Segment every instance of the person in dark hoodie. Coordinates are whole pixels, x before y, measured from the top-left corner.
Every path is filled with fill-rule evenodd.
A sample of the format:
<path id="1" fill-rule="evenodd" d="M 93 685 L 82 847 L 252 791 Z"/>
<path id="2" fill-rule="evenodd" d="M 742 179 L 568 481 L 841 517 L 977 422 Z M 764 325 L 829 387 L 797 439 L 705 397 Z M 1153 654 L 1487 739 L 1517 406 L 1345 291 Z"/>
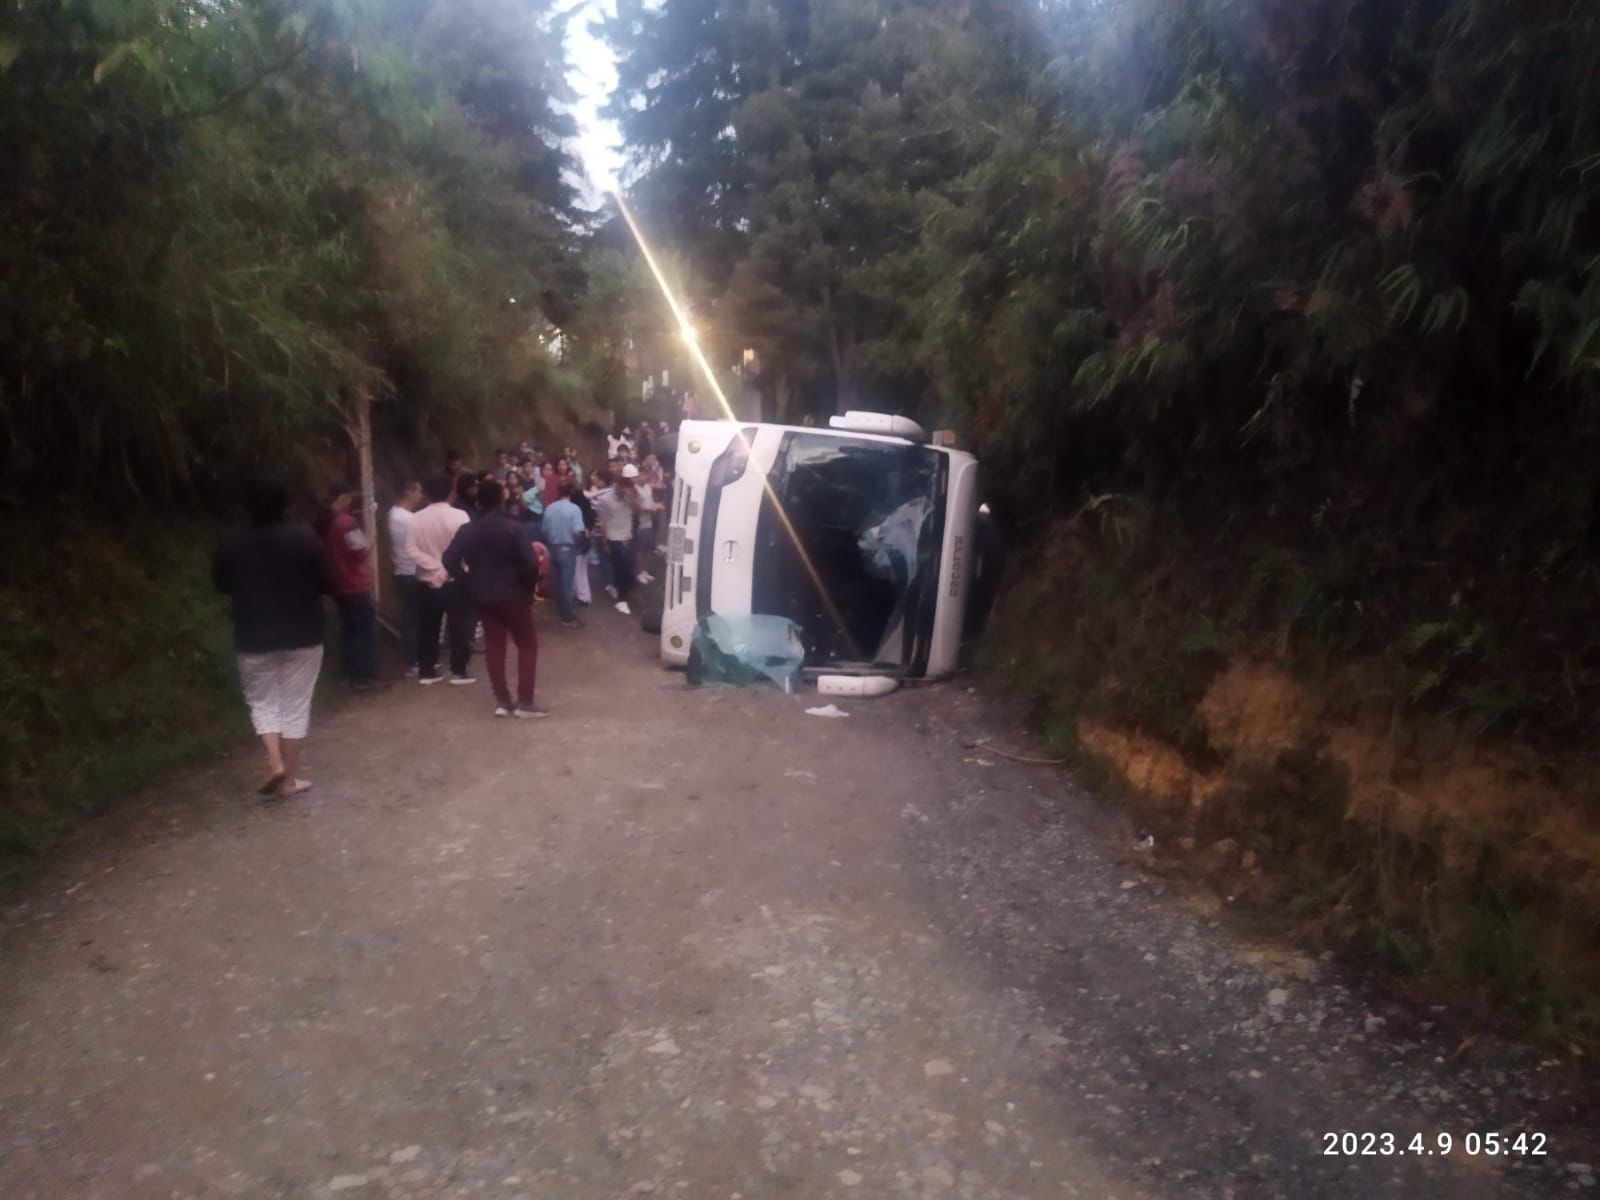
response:
<path id="1" fill-rule="evenodd" d="M 329 487 L 324 510 L 314 525 L 328 557 L 334 576 L 334 597 L 340 613 L 342 666 L 348 686 L 357 691 L 371 691 L 377 689 L 377 621 L 373 593 L 374 570 L 371 559 L 372 546 L 362 527 L 351 511 L 358 491 L 350 483 L 338 482 Z"/>
<path id="2" fill-rule="evenodd" d="M 477 476 L 468 470 L 458 474 L 456 478 L 455 492 L 452 502 L 455 506 L 468 514 L 469 519 L 477 515 L 477 496 L 479 484 Z"/>
<path id="3" fill-rule="evenodd" d="M 311 784 L 297 775 L 298 748 L 307 735 L 312 697 L 322 660 L 324 615 L 320 597 L 336 588 L 331 565 L 315 534 L 303 525 L 286 520 L 287 493 L 280 484 L 256 481 L 247 486 L 245 500 L 250 525 L 221 544 L 213 560 L 213 584 L 231 600 L 233 635 L 239 677 L 254 728 L 265 750 L 270 775 L 259 793 L 279 797 L 310 791 Z"/>
<path id="4" fill-rule="evenodd" d="M 524 528 L 505 514 L 503 487 L 491 479 L 478 485 L 479 517 L 457 531 L 442 561 L 452 578 L 462 581 L 483 625 L 487 665 L 496 700 L 495 717 L 537 718 L 548 715 L 547 710 L 534 704 L 537 645 L 531 606 L 538 579 L 538 562 Z M 514 704 L 508 685 L 506 657 L 508 636 L 518 649 L 517 696 Z"/>

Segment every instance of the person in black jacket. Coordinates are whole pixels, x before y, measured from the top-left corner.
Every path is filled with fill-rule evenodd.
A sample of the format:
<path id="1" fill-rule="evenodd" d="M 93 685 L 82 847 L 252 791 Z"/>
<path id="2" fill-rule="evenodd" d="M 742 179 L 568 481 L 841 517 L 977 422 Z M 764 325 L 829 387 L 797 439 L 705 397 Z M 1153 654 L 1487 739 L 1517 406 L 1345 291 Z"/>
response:
<path id="1" fill-rule="evenodd" d="M 309 791 L 312 784 L 296 776 L 298 745 L 307 736 L 311 701 L 323 654 L 323 595 L 335 591 L 332 571 L 320 541 L 309 527 L 286 522 L 287 495 L 282 485 L 257 481 L 245 489 L 250 526 L 220 545 L 213 562 L 213 583 L 232 600 L 232 623 L 239 675 L 254 727 L 266 752 L 270 777 L 260 789 L 262 795 L 289 796 Z"/>
<path id="2" fill-rule="evenodd" d="M 476 517 L 477 508 L 479 481 L 477 476 L 470 471 L 463 471 L 456 476 L 456 489 L 452 502 L 455 506 L 468 514 L 469 518 Z"/>
<path id="3" fill-rule="evenodd" d="M 479 517 L 457 531 L 442 560 L 451 577 L 463 581 L 468 595 L 484 626 L 486 660 L 497 704 L 494 716 L 546 717 L 548 711 L 533 704 L 538 647 L 531 606 L 538 577 L 537 561 L 524 528 L 505 514 L 503 487 L 493 479 L 481 482 L 478 489 Z M 506 664 L 508 634 L 518 649 L 517 700 L 514 705 L 508 687 Z"/>

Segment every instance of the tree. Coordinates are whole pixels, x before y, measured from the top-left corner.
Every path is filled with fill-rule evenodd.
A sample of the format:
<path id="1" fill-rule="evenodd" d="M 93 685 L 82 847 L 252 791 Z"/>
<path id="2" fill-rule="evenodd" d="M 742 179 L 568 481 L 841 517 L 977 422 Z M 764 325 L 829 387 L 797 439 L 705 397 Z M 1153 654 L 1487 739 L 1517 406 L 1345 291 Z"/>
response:
<path id="1" fill-rule="evenodd" d="M 875 386 L 917 393 L 916 337 L 907 303 L 920 281 L 918 195 L 954 175 L 958 165 L 947 70 L 958 57 L 938 6 L 913 0 L 709 5 L 681 0 L 654 10 L 626 8 L 607 29 L 621 52 L 623 85 L 611 108 L 638 154 L 637 199 L 652 221 L 672 231 L 689 254 L 704 248 L 710 279 L 726 286 L 717 303 L 724 320 L 785 375 L 821 394 L 828 409 L 855 405 L 864 368 Z"/>
<path id="2" fill-rule="evenodd" d="M 0 252 L 8 266 L 0 291 L 0 419 L 11 491 L 47 484 L 66 463 L 141 492 L 201 485 L 296 459 L 303 440 L 338 433 L 345 396 L 363 392 L 394 400 L 379 415 L 414 436 L 482 429 L 525 410 L 530 397 L 569 387 L 531 333 L 546 312 L 561 318 L 580 289 L 575 202 L 565 178 L 567 122 L 553 107 L 563 85 L 551 5 L 474 0 L 469 9 L 418 0 L 387 5 L 363 0 L 143 0 L 129 5 L 50 4 L 15 6 L 0 18 L 0 110 L 15 152 L 0 189 Z"/>
<path id="3" fill-rule="evenodd" d="M 759 0 L 670 0 L 655 6 L 640 0 L 619 0 L 615 16 L 600 23 L 600 32 L 618 51 L 618 85 L 606 112 L 618 122 L 636 170 L 643 172 L 632 192 L 659 237 L 698 259 L 707 274 L 721 286 L 744 251 L 748 181 L 733 131 L 733 113 L 748 92 L 749 80 L 743 73 L 744 48 L 762 18 L 773 19 L 778 11 Z"/>

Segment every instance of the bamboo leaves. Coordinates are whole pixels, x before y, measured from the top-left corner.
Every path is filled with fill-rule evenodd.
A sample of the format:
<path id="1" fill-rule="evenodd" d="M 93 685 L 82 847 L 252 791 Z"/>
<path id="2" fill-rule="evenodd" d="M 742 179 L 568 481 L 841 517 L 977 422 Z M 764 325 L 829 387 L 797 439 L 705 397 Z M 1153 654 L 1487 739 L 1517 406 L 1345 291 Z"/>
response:
<path id="1" fill-rule="evenodd" d="M 0 185 L 0 253 L 10 268 L 0 291 L 0 435 L 10 488 L 24 490 L 71 462 L 75 470 L 120 472 L 145 495 L 292 459 L 306 435 L 336 431 L 338 395 L 361 388 L 404 409 L 384 419 L 452 436 L 452 421 L 479 428 L 502 407 L 557 387 L 554 363 L 522 336 L 544 308 L 569 304 L 575 276 L 576 213 L 550 97 L 560 89 L 560 51 L 540 40 L 548 5 L 501 0 L 226 0 L 205 4 L 139 1 L 13 7 L 0 17 L 0 115 L 15 151 Z"/>
<path id="2" fill-rule="evenodd" d="M 1412 264 L 1405 264 L 1391 272 L 1380 283 L 1378 289 L 1388 306 L 1389 322 L 1396 327 L 1406 327 L 1421 312 L 1418 328 L 1425 334 L 1456 333 L 1465 327 L 1471 312 L 1471 300 L 1466 290 L 1458 286 L 1437 290 L 1431 292 L 1416 266 Z"/>

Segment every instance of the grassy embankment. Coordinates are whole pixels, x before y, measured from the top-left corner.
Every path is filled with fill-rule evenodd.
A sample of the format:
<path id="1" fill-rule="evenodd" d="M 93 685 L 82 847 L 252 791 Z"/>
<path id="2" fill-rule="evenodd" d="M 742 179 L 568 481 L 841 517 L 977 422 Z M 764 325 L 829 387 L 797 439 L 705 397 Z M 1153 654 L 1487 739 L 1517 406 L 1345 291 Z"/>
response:
<path id="1" fill-rule="evenodd" d="M 221 527 L 213 522 L 125 518 L 114 521 L 52 514 L 49 521 L 12 520 L 4 554 L 12 566 L 0 591 L 0 777 L 0 885 L 8 884 L 59 841 L 82 815 L 173 767 L 219 749 L 250 732 L 233 676 L 225 606 L 210 586 L 209 561 Z"/>
<path id="2" fill-rule="evenodd" d="M 1500 575 L 1422 564 L 1440 578 L 1430 584 L 1402 546 L 1387 557 L 1346 541 L 1285 538 L 1281 529 L 1223 521 L 1204 529 L 1122 497 L 1101 500 L 1039 538 L 1009 583 L 980 654 L 981 669 L 1023 703 L 1043 741 L 1125 802 L 1142 827 L 1156 832 L 1166 868 L 1209 875 L 1245 906 L 1291 917 L 1303 938 L 1408 979 L 1424 993 L 1438 987 L 1525 1027 L 1592 1046 L 1600 1042 L 1600 778 L 1593 727 L 1598 639 L 1591 619 L 1595 571 L 1577 559 L 1519 578 L 1512 562 Z"/>

